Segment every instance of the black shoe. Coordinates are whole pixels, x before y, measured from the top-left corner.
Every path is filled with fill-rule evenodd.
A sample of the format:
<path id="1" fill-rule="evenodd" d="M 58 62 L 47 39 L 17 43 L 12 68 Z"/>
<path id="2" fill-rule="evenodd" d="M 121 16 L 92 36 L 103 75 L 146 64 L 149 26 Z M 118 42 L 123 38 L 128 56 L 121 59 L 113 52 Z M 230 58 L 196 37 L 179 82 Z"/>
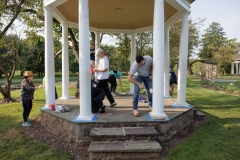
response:
<path id="1" fill-rule="evenodd" d="M 105 105 L 101 107 L 101 109 L 100 113 L 105 113 Z"/>

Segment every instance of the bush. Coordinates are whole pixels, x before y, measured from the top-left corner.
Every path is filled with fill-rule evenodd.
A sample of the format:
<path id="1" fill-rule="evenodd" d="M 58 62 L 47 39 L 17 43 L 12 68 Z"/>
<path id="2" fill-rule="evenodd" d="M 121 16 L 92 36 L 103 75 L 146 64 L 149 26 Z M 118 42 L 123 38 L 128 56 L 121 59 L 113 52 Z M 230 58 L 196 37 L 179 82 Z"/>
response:
<path id="1" fill-rule="evenodd" d="M 236 92 L 237 88 L 237 86 L 236 86 L 232 83 L 231 82 L 228 86 L 227 84 L 226 91 L 231 92 Z"/>

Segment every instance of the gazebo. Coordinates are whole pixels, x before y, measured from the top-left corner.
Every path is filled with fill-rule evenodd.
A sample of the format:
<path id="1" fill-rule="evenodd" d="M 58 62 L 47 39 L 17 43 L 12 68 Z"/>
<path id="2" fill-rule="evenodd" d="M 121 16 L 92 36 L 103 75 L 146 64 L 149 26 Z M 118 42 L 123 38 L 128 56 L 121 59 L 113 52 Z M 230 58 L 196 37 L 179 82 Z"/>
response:
<path id="1" fill-rule="evenodd" d="M 234 58 L 231 62 L 231 74 L 234 75 L 234 74 L 239 75 L 240 73 L 240 66 L 239 68 L 240 61 L 240 57 L 238 57 Z M 236 70 L 235 68 L 236 66 Z"/>
<path id="2" fill-rule="evenodd" d="M 188 45 L 188 18 L 190 11 L 190 4 L 195 0 L 44 0 L 45 20 L 45 67 L 46 89 L 46 105 L 41 109 L 48 109 L 49 104 L 55 104 L 55 99 L 54 95 L 55 89 L 54 61 L 53 28 L 53 17 L 61 23 L 62 27 L 62 95 L 61 99 L 69 99 L 69 64 L 68 41 L 68 27 L 74 27 L 79 29 L 79 57 L 80 95 L 80 113 L 76 120 L 82 121 L 94 119 L 95 115 L 91 111 L 90 81 L 89 78 L 90 73 L 89 66 L 90 62 L 89 55 L 89 30 L 95 32 L 96 38 L 96 48 L 100 47 L 100 33 L 126 33 L 131 34 L 131 61 L 130 66 L 135 60 L 136 52 L 135 37 L 136 33 L 140 32 L 153 30 L 153 99 L 153 103 L 152 110 L 149 114 L 152 119 L 167 119 L 168 117 L 164 112 L 164 98 L 170 98 L 169 93 L 169 29 L 172 24 L 181 19 L 182 23 L 180 39 L 179 64 L 178 73 L 178 90 L 177 99 L 173 106 L 178 107 L 188 107 L 189 105 L 186 101 L 186 83 L 187 67 Z M 133 85 L 130 85 L 130 92 L 133 92 Z"/>

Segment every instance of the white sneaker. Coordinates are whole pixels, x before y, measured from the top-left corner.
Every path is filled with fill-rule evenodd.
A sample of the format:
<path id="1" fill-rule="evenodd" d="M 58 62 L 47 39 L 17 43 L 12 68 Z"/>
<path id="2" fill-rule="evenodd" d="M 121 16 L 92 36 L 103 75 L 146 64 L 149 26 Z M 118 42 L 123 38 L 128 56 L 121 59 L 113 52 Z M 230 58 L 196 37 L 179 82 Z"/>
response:
<path id="1" fill-rule="evenodd" d="M 113 107 L 118 104 L 115 103 L 117 102 L 113 102 L 113 103 L 109 105 L 109 107 Z"/>
<path id="2" fill-rule="evenodd" d="M 22 126 L 30 127 L 32 125 L 28 122 L 24 122 L 23 121 Z"/>

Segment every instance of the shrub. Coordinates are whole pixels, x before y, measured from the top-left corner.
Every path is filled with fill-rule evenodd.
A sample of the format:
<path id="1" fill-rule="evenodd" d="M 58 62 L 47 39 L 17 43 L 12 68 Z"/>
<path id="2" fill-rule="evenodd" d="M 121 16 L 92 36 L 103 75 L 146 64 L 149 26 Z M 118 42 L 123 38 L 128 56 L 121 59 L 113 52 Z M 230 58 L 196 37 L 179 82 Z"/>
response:
<path id="1" fill-rule="evenodd" d="M 236 86 L 232 83 L 231 82 L 228 86 L 227 84 L 226 91 L 231 92 L 236 92 L 237 88 L 237 86 Z"/>

